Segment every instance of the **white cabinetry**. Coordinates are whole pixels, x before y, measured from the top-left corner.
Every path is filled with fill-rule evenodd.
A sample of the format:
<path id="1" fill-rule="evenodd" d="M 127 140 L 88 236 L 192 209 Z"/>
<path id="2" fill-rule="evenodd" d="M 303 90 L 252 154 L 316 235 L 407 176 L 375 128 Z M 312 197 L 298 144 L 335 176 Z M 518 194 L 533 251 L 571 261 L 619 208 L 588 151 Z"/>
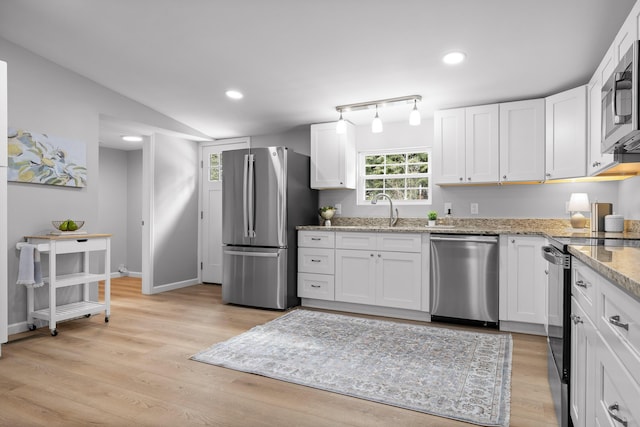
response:
<path id="1" fill-rule="evenodd" d="M 602 109 L 601 98 L 602 100 L 601 91 L 603 82 L 610 76 L 614 69 L 616 64 L 612 47 L 608 51 L 593 76 L 587 87 L 588 113 L 589 124 L 588 127 L 588 140 L 589 160 L 587 166 L 588 174 L 591 176 L 609 168 L 614 165 L 614 161 L 613 154 L 603 154 L 601 146 L 601 115 Z"/>
<path id="2" fill-rule="evenodd" d="M 421 265 L 421 235 L 405 233 L 340 233 L 336 234 L 336 264 L 335 297 L 336 301 L 417 310 L 421 309 L 422 284 Z"/>
<path id="3" fill-rule="evenodd" d="M 48 282 L 49 300 L 49 307 L 36 311 L 34 307 L 34 288 L 31 286 L 27 288 L 27 301 L 28 323 L 30 329 L 35 329 L 34 318 L 48 321 L 50 330 L 52 335 L 57 335 L 56 322 L 83 316 L 88 316 L 105 311 L 105 322 L 109 322 L 110 308 L 110 273 L 108 269 L 110 262 L 110 234 L 87 234 L 87 235 L 35 236 L 26 236 L 27 242 L 35 245 L 40 252 L 49 256 L 49 274 L 44 280 Z M 63 275 L 57 275 L 57 255 L 68 254 L 72 253 L 83 253 L 83 267 L 81 272 Z M 83 301 L 62 305 L 57 305 L 57 289 L 76 285 L 83 285 L 82 291 Z M 102 251 L 104 255 L 104 271 L 100 273 L 90 273 L 90 253 L 94 251 Z M 103 302 L 90 300 L 90 283 L 104 281 Z"/>
<path id="4" fill-rule="evenodd" d="M 545 109 L 546 119 L 546 178 L 550 180 L 580 177 L 586 176 L 586 157 L 587 153 L 586 138 L 586 86 L 581 86 L 576 88 L 547 97 Z"/>
<path id="5" fill-rule="evenodd" d="M 325 300 L 334 300 L 334 287 L 335 233 L 327 231 L 300 231 L 298 234 L 298 272 L 297 277 L 298 297 L 303 298 L 311 298 Z"/>
<path id="6" fill-rule="evenodd" d="M 545 238 L 534 236 L 526 236 L 508 235 L 501 238 L 501 259 L 501 263 L 507 283 L 501 283 L 500 302 L 500 311 L 501 329 L 519 330 L 517 323 L 528 324 L 524 331 L 543 334 L 546 321 L 546 298 L 547 278 L 545 273 L 546 267 L 546 262 L 541 255 L 541 249 L 545 242 Z"/>
<path id="7" fill-rule="evenodd" d="M 545 99 L 540 99 L 529 100 L 504 103 L 499 104 L 500 118 L 500 133 L 499 140 L 500 152 L 499 172 L 500 182 L 544 181 L 545 173 Z"/>
<path id="8" fill-rule="evenodd" d="M 601 426 L 640 426 L 640 407 L 637 400 L 640 395 L 640 315 L 640 302 L 627 294 L 584 264 L 574 258 L 572 264 L 572 339 L 570 399 L 570 409 L 573 422 L 576 427 L 596 425 Z"/>
<path id="9" fill-rule="evenodd" d="M 346 122 L 346 132 L 342 134 L 336 134 L 336 123 L 311 124 L 311 163 L 310 167 L 311 173 L 311 188 L 318 189 L 356 189 L 356 163 L 355 140 L 355 129 L 353 124 Z"/>
<path id="10" fill-rule="evenodd" d="M 499 112 L 497 104 L 449 110 L 436 111 L 434 116 L 436 164 L 440 166 L 440 172 L 437 178 L 437 184 L 468 184 L 497 182 L 499 175 Z"/>

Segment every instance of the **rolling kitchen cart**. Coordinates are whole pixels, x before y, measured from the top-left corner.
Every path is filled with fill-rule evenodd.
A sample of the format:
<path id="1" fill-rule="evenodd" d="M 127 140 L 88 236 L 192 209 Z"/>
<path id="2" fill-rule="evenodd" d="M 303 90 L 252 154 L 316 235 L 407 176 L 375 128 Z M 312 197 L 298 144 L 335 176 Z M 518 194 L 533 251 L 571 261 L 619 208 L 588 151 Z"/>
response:
<path id="1" fill-rule="evenodd" d="M 52 337 L 57 334 L 56 322 L 84 316 L 87 317 L 105 311 L 105 322 L 109 322 L 110 308 L 110 240 L 111 234 L 62 234 L 60 235 L 47 235 L 25 236 L 27 243 L 36 245 L 37 250 L 43 254 L 48 254 L 49 260 L 48 277 L 43 278 L 49 285 L 49 307 L 35 311 L 34 302 L 34 286 L 27 286 L 27 298 L 28 326 L 30 330 L 35 330 L 34 318 L 48 321 Z M 58 254 L 83 253 L 83 264 L 82 271 L 70 274 L 58 275 L 56 258 Z M 82 285 L 82 301 L 61 305 L 56 304 L 56 289 L 75 285 Z M 90 255 L 94 251 L 104 251 L 104 272 L 96 274 L 89 271 Z M 90 283 L 104 281 L 104 294 L 102 302 L 90 300 Z"/>

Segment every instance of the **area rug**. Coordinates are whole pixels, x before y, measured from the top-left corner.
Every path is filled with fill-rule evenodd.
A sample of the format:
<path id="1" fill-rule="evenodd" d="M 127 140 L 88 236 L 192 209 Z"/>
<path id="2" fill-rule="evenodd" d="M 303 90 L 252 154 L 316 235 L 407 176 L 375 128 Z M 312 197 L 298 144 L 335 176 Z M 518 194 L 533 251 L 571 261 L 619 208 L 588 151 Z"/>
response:
<path id="1" fill-rule="evenodd" d="M 510 414 L 510 389 L 512 340 L 510 335 L 475 332 L 336 314 L 298 309 L 228 340 L 217 344 L 192 356 L 193 360 L 404 408 L 485 426 L 508 426 Z"/>

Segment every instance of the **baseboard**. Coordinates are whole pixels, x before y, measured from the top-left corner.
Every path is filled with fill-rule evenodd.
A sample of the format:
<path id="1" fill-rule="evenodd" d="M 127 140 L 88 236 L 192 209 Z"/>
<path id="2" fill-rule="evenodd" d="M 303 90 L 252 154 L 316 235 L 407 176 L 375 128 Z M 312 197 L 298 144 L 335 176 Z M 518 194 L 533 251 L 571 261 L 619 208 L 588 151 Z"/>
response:
<path id="1" fill-rule="evenodd" d="M 162 285 L 154 286 L 152 289 L 150 294 L 155 294 L 182 288 L 198 284 L 200 283 L 198 278 L 193 279 Z"/>
<path id="2" fill-rule="evenodd" d="M 430 322 L 431 318 L 430 313 L 415 310 L 403 309 L 388 307 L 333 301 L 322 300 L 306 298 L 301 298 L 301 305 L 304 307 L 317 308 L 362 314 L 411 320 Z"/>
<path id="3" fill-rule="evenodd" d="M 501 331 L 506 331 L 533 335 L 546 336 L 546 333 L 544 325 L 538 324 L 534 324 L 522 322 L 506 321 L 500 321 L 500 325 L 499 327 Z"/>
<path id="4" fill-rule="evenodd" d="M 142 278 L 142 273 L 140 272 L 135 272 L 129 271 L 128 274 L 129 277 L 138 278 Z"/>

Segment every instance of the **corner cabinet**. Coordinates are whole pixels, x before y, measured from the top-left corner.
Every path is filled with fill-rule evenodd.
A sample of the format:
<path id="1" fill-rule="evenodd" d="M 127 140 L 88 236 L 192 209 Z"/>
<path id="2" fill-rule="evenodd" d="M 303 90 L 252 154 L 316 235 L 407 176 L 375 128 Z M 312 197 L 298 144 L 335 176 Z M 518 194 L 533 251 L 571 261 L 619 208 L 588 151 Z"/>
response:
<path id="1" fill-rule="evenodd" d="M 35 329 L 34 319 L 39 319 L 47 321 L 52 335 L 57 336 L 57 322 L 83 316 L 87 317 L 104 311 L 105 317 L 105 322 L 109 322 L 110 310 L 110 234 L 76 234 L 74 235 L 56 235 L 26 236 L 27 243 L 36 245 L 37 250 L 49 257 L 48 277 L 44 277 L 44 282 L 48 284 L 49 304 L 47 308 L 36 310 L 34 306 L 34 294 L 35 290 L 33 286 L 27 286 L 27 302 L 28 326 L 31 331 Z M 83 266 L 81 272 L 69 274 L 59 275 L 57 271 L 57 255 L 74 253 L 83 254 Z M 79 285 L 82 285 L 82 301 L 61 305 L 57 305 L 56 289 Z M 90 253 L 95 251 L 102 252 L 105 270 L 101 273 L 90 273 Z M 103 301 L 93 301 L 90 297 L 90 283 L 104 281 Z"/>
<path id="2" fill-rule="evenodd" d="M 355 126 L 347 121 L 346 126 L 346 132 L 342 134 L 336 134 L 336 122 L 311 125 L 311 145 L 310 186 L 314 189 L 356 189 L 356 163 Z"/>
<path id="3" fill-rule="evenodd" d="M 587 156 L 586 133 L 587 128 L 586 119 L 587 115 L 586 104 L 586 86 L 582 86 L 547 97 L 545 103 L 546 125 L 546 145 L 545 176 L 547 180 L 584 177 L 586 173 Z"/>

